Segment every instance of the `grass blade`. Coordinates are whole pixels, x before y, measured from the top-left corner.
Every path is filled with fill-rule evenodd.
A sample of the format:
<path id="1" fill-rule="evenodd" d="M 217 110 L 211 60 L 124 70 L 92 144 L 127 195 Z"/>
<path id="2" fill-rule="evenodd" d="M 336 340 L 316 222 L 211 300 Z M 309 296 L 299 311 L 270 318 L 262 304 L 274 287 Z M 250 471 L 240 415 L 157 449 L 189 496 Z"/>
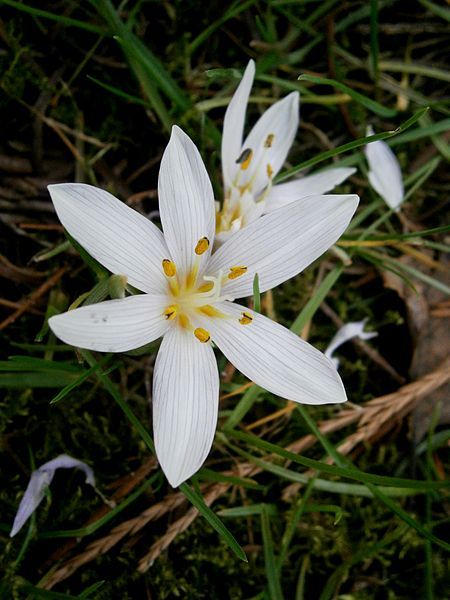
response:
<path id="1" fill-rule="evenodd" d="M 244 551 L 230 532 L 219 518 L 205 503 L 202 497 L 186 483 L 182 483 L 179 487 L 180 490 L 193 505 L 208 522 L 219 534 L 239 559 L 245 562 L 249 562 Z"/>
<path id="2" fill-rule="evenodd" d="M 398 113 L 395 109 L 387 108 L 375 101 L 354 90 L 348 86 L 338 81 L 332 79 L 305 74 L 301 74 L 298 78 L 299 81 L 307 81 L 323 85 L 330 85 L 351 97 L 352 99 L 379 116 L 388 118 L 393 117 Z"/>

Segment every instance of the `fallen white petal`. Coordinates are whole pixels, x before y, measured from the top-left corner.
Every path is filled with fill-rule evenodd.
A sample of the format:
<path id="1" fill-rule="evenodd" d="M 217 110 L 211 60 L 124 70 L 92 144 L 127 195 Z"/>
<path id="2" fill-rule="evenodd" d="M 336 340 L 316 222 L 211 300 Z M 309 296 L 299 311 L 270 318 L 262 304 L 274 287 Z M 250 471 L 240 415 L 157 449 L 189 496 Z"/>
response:
<path id="1" fill-rule="evenodd" d="M 391 209 L 398 210 L 404 198 L 404 190 L 401 169 L 398 160 L 388 144 L 381 140 L 366 144 L 364 150 L 369 166 L 368 178 L 370 183 L 375 190 L 385 201 Z M 373 135 L 375 131 L 368 126 L 366 136 Z"/>
<path id="2" fill-rule="evenodd" d="M 60 221 L 72 237 L 94 258 L 114 274 L 126 275 L 129 283 L 138 289 L 148 293 L 163 293 L 166 283 L 161 267 L 161 260 L 167 256 L 168 251 L 161 231 L 146 218 L 104 190 L 85 184 L 69 183 L 50 185 L 48 189 Z"/>
<path id="3" fill-rule="evenodd" d="M 217 307 L 226 314 L 226 318 L 211 319 L 209 325 L 212 339 L 231 363 L 248 378 L 267 390 L 281 397 L 306 404 L 322 404 L 346 402 L 346 395 L 342 382 L 333 364 L 320 352 L 286 328 L 263 316 L 235 303 L 225 302 Z M 249 324 L 243 325 L 238 322 L 244 312 L 251 315 L 254 320 Z"/>
<path id="4" fill-rule="evenodd" d="M 72 310 L 50 318 L 49 325 L 53 332 L 64 342 L 76 347 L 105 352 L 123 352 L 140 347 L 162 336 L 169 326 L 169 322 L 164 318 L 163 312 L 167 305 L 167 296 L 149 295 L 145 294 L 132 296 L 126 298 L 106 301 Z"/>
<path id="5" fill-rule="evenodd" d="M 178 327 L 172 327 L 164 337 L 155 363 L 153 389 L 153 424 L 156 453 L 161 466 L 172 487 L 177 487 L 199 469 L 209 453 L 213 440 L 217 422 L 219 386 L 219 378 L 215 356 L 210 343 L 201 343 L 192 333 Z"/>
<path id="6" fill-rule="evenodd" d="M 252 295 L 254 275 L 258 273 L 261 292 L 268 290 L 296 275 L 327 250 L 342 235 L 358 205 L 359 198 L 355 195 L 325 195 L 308 197 L 298 203 L 293 203 L 264 216 L 233 235 L 214 253 L 206 269 L 208 275 L 214 275 L 221 271 L 226 274 L 229 268 L 235 266 L 247 266 L 247 272 L 239 278 L 226 281 L 223 287 L 223 295 L 234 298 Z"/>
<path id="7" fill-rule="evenodd" d="M 229 187 L 239 167 L 235 164 L 241 153 L 243 135 L 246 111 L 248 100 L 253 82 L 255 71 L 255 64 L 253 60 L 250 60 L 246 68 L 241 81 L 232 98 L 227 108 L 224 119 L 221 150 L 224 187 Z"/>
<path id="8" fill-rule="evenodd" d="M 10 537 L 15 536 L 20 530 L 39 505 L 44 497 L 46 488 L 51 484 L 55 471 L 59 468 L 77 468 L 83 470 L 86 476 L 86 482 L 95 488 L 95 480 L 93 471 L 88 465 L 81 461 L 64 454 L 63 454 L 44 464 L 36 470 L 32 472 L 30 480 L 21 501 L 10 533 Z"/>
<path id="9" fill-rule="evenodd" d="M 267 168 L 269 164 L 274 177 L 284 163 L 297 132 L 299 121 L 299 92 L 293 92 L 274 104 L 264 112 L 250 132 L 242 146 L 243 149 L 251 149 L 254 153 L 249 167 L 242 174 L 239 185 L 245 185 L 248 181 L 253 180 L 251 191 L 256 198 L 269 183 Z M 265 143 L 267 138 L 271 133 L 274 137 L 270 147 L 266 148 Z"/>
<path id="10" fill-rule="evenodd" d="M 339 364 L 339 360 L 332 356 L 337 349 L 339 347 L 348 341 L 356 337 L 362 340 L 368 340 L 377 336 L 378 332 L 365 332 L 364 329 L 367 319 L 367 318 L 359 322 L 351 322 L 347 323 L 340 328 L 330 342 L 324 353 L 329 358 L 333 361 L 337 368 Z"/>
<path id="11" fill-rule="evenodd" d="M 325 194 L 341 183 L 351 175 L 357 171 L 353 168 L 332 168 L 325 171 L 310 175 L 284 183 L 274 185 L 271 190 L 266 201 L 265 212 L 270 212 L 292 202 L 297 201 L 305 197 L 314 195 Z"/>
<path id="12" fill-rule="evenodd" d="M 159 209 L 166 242 L 171 256 L 165 258 L 172 258 L 178 269 L 185 273 L 189 272 L 198 256 L 193 252 L 199 240 L 204 237 L 208 238 L 210 245 L 209 249 L 201 256 L 204 263 L 209 255 L 214 241 L 215 225 L 215 207 L 212 187 L 202 159 L 194 143 L 179 127 L 173 126 L 172 134 L 161 161 L 158 184 L 159 202 Z"/>

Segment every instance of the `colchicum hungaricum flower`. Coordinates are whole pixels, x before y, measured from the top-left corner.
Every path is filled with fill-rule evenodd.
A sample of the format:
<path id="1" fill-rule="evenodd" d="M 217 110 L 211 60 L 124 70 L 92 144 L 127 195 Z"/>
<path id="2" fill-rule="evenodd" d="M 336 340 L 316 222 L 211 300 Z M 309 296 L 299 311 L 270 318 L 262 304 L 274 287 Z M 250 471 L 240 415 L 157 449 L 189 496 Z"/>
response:
<path id="1" fill-rule="evenodd" d="M 299 92 L 293 92 L 281 100 L 273 104 L 259 119 L 243 142 L 244 125 L 247 105 L 255 73 L 254 61 L 250 60 L 239 85 L 226 111 L 224 120 L 221 152 L 224 190 L 224 203 L 217 213 L 216 244 L 221 243 L 232 233 L 244 227 L 264 214 L 308 196 L 322 194 L 332 189 L 356 171 L 352 168 L 335 168 L 284 183 L 273 185 L 273 180 L 283 165 L 297 132 L 299 121 Z"/>
<path id="2" fill-rule="evenodd" d="M 353 338 L 357 338 L 361 340 L 368 340 L 378 336 L 378 333 L 373 331 L 369 332 L 364 331 L 367 320 L 367 318 L 357 322 L 350 322 L 343 325 L 336 333 L 330 342 L 324 353 L 335 365 L 337 369 L 339 366 L 339 359 L 333 356 L 336 350 L 342 345 Z"/>
<path id="3" fill-rule="evenodd" d="M 56 469 L 76 468 L 82 470 L 86 476 L 86 483 L 90 484 L 95 490 L 95 479 L 93 470 L 85 463 L 66 454 L 62 454 L 40 466 L 38 469 L 32 472 L 28 485 L 20 503 L 9 537 L 15 536 L 35 511 L 44 498 L 46 489 L 51 485 Z"/>
<path id="4" fill-rule="evenodd" d="M 300 272 L 336 241 L 346 228 L 358 204 L 358 197 L 353 195 L 310 197 L 300 205 L 295 203 L 265 216 L 234 235 L 212 254 L 215 232 L 215 203 L 210 181 L 194 142 L 175 126 L 161 162 L 158 185 L 160 214 L 164 235 L 153 223 L 103 190 L 84 184 L 63 184 L 48 186 L 58 216 L 70 235 L 111 272 L 126 276 L 129 284 L 144 293 L 78 308 L 51 318 L 48 323 L 56 335 L 70 345 L 105 352 L 123 352 L 140 347 L 163 336 L 154 369 L 153 392 L 153 423 L 156 452 L 163 470 L 172 486 L 176 487 L 199 469 L 209 452 L 216 428 L 218 409 L 219 375 L 211 341 L 215 343 L 230 361 L 247 377 L 266 389 L 287 399 L 310 404 L 338 403 L 346 400 L 343 385 L 332 363 L 318 351 L 285 328 L 242 305 L 235 303 L 233 299 L 252 295 L 254 276 L 258 273 L 261 292 L 270 289 Z"/>
<path id="5" fill-rule="evenodd" d="M 404 190 L 401 169 L 398 161 L 395 155 L 386 142 L 379 140 L 366 145 L 364 150 L 369 166 L 368 178 L 371 185 L 374 189 L 383 199 L 390 208 L 398 212 L 403 201 L 404 197 Z M 374 131 L 372 127 L 368 125 L 366 135 L 369 136 L 374 135 Z"/>

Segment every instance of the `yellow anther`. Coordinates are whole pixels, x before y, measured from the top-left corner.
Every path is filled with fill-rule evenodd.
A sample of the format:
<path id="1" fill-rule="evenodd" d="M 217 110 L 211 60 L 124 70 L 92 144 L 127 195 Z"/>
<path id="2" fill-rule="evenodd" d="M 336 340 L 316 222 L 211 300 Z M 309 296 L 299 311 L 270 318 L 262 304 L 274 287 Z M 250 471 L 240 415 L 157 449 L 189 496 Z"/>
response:
<path id="1" fill-rule="evenodd" d="M 213 306 L 209 305 L 205 305 L 198 308 L 199 312 L 207 316 L 221 318 L 225 316 L 222 312 Z"/>
<path id="2" fill-rule="evenodd" d="M 177 316 L 178 308 L 176 305 L 171 305 L 166 308 L 163 314 L 167 320 L 172 320 Z"/>
<path id="3" fill-rule="evenodd" d="M 244 150 L 236 161 L 236 163 L 241 165 L 240 166 L 241 170 L 246 170 L 249 166 L 253 156 L 253 151 L 249 148 Z"/>
<path id="4" fill-rule="evenodd" d="M 246 312 L 244 312 L 243 311 L 242 316 L 239 320 L 239 323 L 243 325 L 247 325 L 252 323 L 253 319 L 253 316 Z"/>
<path id="5" fill-rule="evenodd" d="M 267 175 L 269 179 L 272 179 L 274 173 L 273 170 L 273 169 L 269 162 L 266 167 Z"/>
<path id="6" fill-rule="evenodd" d="M 274 137 L 275 137 L 273 133 L 270 134 L 269 133 L 265 141 L 264 146 L 266 148 L 271 148 L 273 143 Z"/>
<path id="7" fill-rule="evenodd" d="M 210 245 L 210 243 L 207 237 L 203 237 L 198 241 L 196 246 L 195 248 L 195 252 L 197 255 L 201 255 L 205 253 L 208 249 Z"/>
<path id="8" fill-rule="evenodd" d="M 214 283 L 211 281 L 207 281 L 209 282 L 206 282 L 197 288 L 197 293 L 204 293 L 208 292 L 212 290 L 214 286 Z"/>
<path id="9" fill-rule="evenodd" d="M 209 341 L 210 339 L 210 335 L 208 331 L 202 328 L 196 328 L 194 331 L 194 335 L 200 342 L 205 343 Z"/>
<path id="10" fill-rule="evenodd" d="M 192 330 L 192 327 L 189 318 L 183 313 L 182 312 L 179 316 L 179 317 L 178 321 L 181 327 L 188 330 Z"/>
<path id="11" fill-rule="evenodd" d="M 230 267 L 230 271 L 227 276 L 229 280 L 233 280 L 245 274 L 248 270 L 246 266 L 236 266 L 234 267 Z"/>
<path id="12" fill-rule="evenodd" d="M 162 267 L 165 275 L 168 277 L 174 277 L 176 274 L 176 266 L 174 262 L 168 259 L 163 259 L 162 263 Z"/>

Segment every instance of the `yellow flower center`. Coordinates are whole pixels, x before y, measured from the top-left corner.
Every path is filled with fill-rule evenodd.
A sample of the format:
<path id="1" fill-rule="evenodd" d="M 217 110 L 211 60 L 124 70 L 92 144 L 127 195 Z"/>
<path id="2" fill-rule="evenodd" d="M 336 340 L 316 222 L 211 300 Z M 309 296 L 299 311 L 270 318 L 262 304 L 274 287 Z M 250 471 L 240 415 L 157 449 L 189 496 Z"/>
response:
<path id="1" fill-rule="evenodd" d="M 272 165 L 268 160 L 267 152 L 273 145 L 275 138 L 274 133 L 269 133 L 265 138 L 259 160 L 256 165 L 253 164 L 254 152 L 251 148 L 245 148 L 235 162 L 239 166 L 234 179 L 226 194 L 222 207 L 216 214 L 216 233 L 235 231 L 247 225 L 252 212 L 252 208 L 265 201 L 272 187 L 274 172 Z M 254 195 L 254 188 L 255 182 L 261 170 L 264 170 L 268 180 L 266 187 L 256 198 Z"/>
<path id="2" fill-rule="evenodd" d="M 229 298 L 222 294 L 222 287 L 227 281 L 236 279 L 247 273 L 247 267 L 243 265 L 231 266 L 227 275 L 223 276 L 221 272 L 216 276 L 199 275 L 201 257 L 208 249 L 210 245 L 208 238 L 203 237 L 197 243 L 194 249 L 195 258 L 189 272 L 185 275 L 179 272 L 174 262 L 168 258 L 162 259 L 162 269 L 167 279 L 169 303 L 163 312 L 164 318 L 169 321 L 173 321 L 182 328 L 192 332 L 200 342 L 205 343 L 210 340 L 210 334 L 206 329 L 196 326 L 197 319 L 202 317 L 215 318 L 229 318 L 214 305 Z M 253 317 L 248 313 L 243 313 L 238 323 L 247 324 L 252 323 Z"/>

